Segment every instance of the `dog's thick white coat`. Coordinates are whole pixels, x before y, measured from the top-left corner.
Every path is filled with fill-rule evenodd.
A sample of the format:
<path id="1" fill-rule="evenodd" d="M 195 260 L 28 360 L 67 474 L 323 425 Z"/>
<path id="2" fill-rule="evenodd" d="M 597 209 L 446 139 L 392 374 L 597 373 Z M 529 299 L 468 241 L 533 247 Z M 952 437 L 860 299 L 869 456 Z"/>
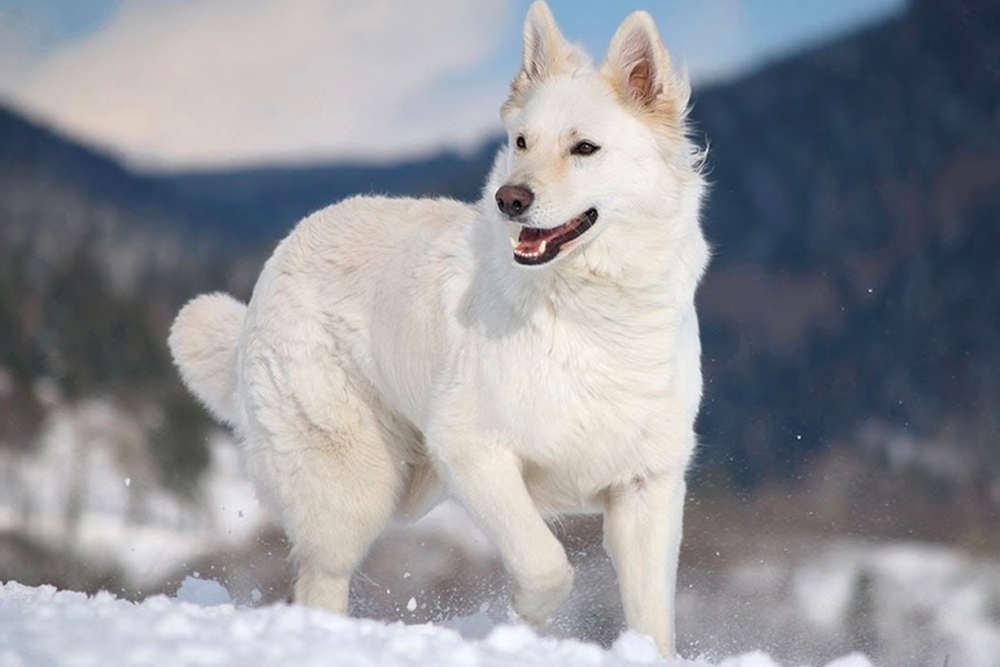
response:
<path id="1" fill-rule="evenodd" d="M 565 553 L 542 517 L 574 509 L 605 512 L 605 543 L 618 573 L 628 625 L 651 635 L 666 655 L 674 654 L 673 603 L 687 469 L 695 446 L 694 423 L 701 395 L 700 348 L 693 294 L 709 257 L 698 219 L 703 187 L 696 152 L 684 134 L 688 83 L 673 71 L 650 17 L 642 12 L 629 16 L 613 38 L 606 61 L 597 69 L 561 36 L 545 4 L 535 3 L 527 17 L 522 65 L 502 114 L 511 142 L 499 152 L 479 207 L 446 200 L 352 198 L 309 216 L 281 243 L 264 268 L 247 307 L 222 294 L 200 296 L 183 308 L 172 329 L 169 343 L 184 381 L 217 418 L 232 425 L 244 441 L 249 473 L 288 531 L 298 569 L 294 597 L 305 604 L 345 611 L 350 573 L 389 519 L 420 515 L 447 489 L 458 498 L 495 542 L 515 580 L 514 609 L 532 623 L 543 623 L 568 594 L 573 576 Z M 502 184 L 523 184 L 535 193 L 521 224 L 553 228 L 594 207 L 598 222 L 549 264 L 530 268 L 512 262 L 511 223 L 498 212 L 492 194 Z M 590 156 L 573 155 L 572 146 L 584 138 L 601 148 Z"/>

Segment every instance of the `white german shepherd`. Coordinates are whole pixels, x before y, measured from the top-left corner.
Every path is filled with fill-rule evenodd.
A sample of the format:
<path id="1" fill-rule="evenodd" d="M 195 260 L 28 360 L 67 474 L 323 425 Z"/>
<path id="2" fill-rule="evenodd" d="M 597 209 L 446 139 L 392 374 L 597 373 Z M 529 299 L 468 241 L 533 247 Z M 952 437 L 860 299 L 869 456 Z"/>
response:
<path id="1" fill-rule="evenodd" d="M 604 63 L 595 69 L 585 54 L 565 41 L 545 3 L 536 1 L 526 17 L 522 63 L 501 113 L 510 140 L 497 157 L 479 206 L 442 199 L 353 198 L 303 219 L 266 264 L 247 307 L 222 293 L 199 296 L 180 311 L 168 341 L 184 382 L 216 417 L 233 426 L 244 442 L 249 473 L 286 528 L 298 570 L 293 596 L 304 604 L 345 612 L 351 573 L 390 518 L 420 516 L 448 488 L 495 543 L 516 583 L 512 608 L 532 624 L 543 624 L 570 592 L 573 570 L 543 517 L 575 508 L 605 513 L 605 543 L 618 573 L 626 619 L 632 628 L 652 636 L 665 656 L 674 655 L 674 595 L 686 476 L 696 442 L 693 426 L 701 396 L 700 347 L 694 295 L 710 254 L 698 223 L 703 188 L 699 152 L 686 135 L 685 120 L 690 88 L 685 76 L 674 71 L 649 14 L 635 12 L 617 29 Z"/>

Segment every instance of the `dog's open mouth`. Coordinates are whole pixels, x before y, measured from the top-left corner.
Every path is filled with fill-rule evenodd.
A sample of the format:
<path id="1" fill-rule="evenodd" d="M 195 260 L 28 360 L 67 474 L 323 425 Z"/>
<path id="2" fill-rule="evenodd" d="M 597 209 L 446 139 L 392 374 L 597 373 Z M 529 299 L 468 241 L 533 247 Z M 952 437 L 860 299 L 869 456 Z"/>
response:
<path id="1" fill-rule="evenodd" d="M 599 215 L 595 208 L 591 208 L 567 222 L 554 228 L 546 229 L 527 227 L 523 227 L 520 231 L 516 241 L 512 241 L 514 258 L 515 262 L 524 265 L 538 265 L 546 263 L 556 258 L 564 246 L 578 238 L 588 230 L 596 221 Z"/>

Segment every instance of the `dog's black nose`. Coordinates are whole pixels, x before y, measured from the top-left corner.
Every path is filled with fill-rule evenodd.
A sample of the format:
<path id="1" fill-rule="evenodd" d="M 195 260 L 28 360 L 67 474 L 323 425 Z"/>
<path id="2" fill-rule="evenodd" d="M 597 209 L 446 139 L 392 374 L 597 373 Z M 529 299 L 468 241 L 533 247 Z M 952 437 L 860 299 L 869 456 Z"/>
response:
<path id="1" fill-rule="evenodd" d="M 534 196 L 531 190 L 524 186 L 520 185 L 504 185 L 497 190 L 495 197 L 499 210 L 510 217 L 515 217 L 525 212 L 530 206 L 533 201 Z"/>

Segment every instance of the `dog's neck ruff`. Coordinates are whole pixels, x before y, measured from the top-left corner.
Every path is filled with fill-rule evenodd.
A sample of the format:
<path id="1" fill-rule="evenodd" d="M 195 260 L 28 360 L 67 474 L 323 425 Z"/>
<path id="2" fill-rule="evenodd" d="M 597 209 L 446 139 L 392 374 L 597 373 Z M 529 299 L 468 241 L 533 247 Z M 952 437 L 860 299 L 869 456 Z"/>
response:
<path id="1" fill-rule="evenodd" d="M 609 238 L 597 239 L 582 247 L 573 249 L 569 255 L 544 266 L 526 267 L 511 261 L 509 243 L 499 235 L 484 246 L 488 256 L 482 264 L 493 286 L 493 291 L 517 312 L 529 318 L 540 309 L 571 315 L 584 315 L 611 304 L 637 300 L 647 307 L 672 307 L 671 298 L 677 293 L 672 287 L 677 281 L 675 275 L 679 264 L 666 242 L 631 247 L 623 257 L 617 243 Z"/>

